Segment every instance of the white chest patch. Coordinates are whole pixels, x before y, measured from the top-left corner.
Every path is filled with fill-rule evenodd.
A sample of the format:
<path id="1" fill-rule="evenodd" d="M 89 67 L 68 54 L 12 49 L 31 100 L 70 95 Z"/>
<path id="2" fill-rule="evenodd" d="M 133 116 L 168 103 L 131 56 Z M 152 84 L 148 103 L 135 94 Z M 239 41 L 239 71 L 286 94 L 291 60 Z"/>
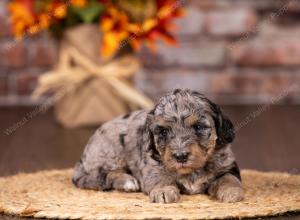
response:
<path id="1" fill-rule="evenodd" d="M 186 177 L 179 178 L 178 181 L 179 186 L 181 186 L 181 190 L 185 193 L 190 194 L 199 194 L 204 193 L 212 179 L 213 179 L 213 175 L 211 174 L 194 174 L 194 175 Z"/>

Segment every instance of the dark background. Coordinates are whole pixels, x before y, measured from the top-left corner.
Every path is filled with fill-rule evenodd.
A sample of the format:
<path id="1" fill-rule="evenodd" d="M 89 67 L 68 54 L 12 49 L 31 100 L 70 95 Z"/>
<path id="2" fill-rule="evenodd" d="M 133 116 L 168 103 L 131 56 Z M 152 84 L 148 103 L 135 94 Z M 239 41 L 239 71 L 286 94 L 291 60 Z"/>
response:
<path id="1" fill-rule="evenodd" d="M 299 157 L 300 153 L 299 142 L 299 137 L 300 109 L 293 106 L 272 106 L 256 118 L 251 120 L 245 120 L 261 106 L 223 106 L 223 110 L 233 121 L 237 125 L 247 122 L 244 126 L 238 129 L 236 135 L 236 139 L 233 144 L 233 147 L 239 166 L 244 169 L 255 169 L 265 171 L 282 171 L 294 174 L 300 174 Z M 96 128 L 65 129 L 56 123 L 51 110 L 41 114 L 23 124 L 15 131 L 9 135 L 2 133 L 0 139 L 1 143 L 0 154 L 0 175 L 8 175 L 23 172 L 37 171 L 42 169 L 71 168 L 79 158 L 85 145 L 89 138 Z M 0 118 L 2 131 L 13 124 L 20 122 L 25 115 L 35 110 L 29 107 L 0 108 Z"/>

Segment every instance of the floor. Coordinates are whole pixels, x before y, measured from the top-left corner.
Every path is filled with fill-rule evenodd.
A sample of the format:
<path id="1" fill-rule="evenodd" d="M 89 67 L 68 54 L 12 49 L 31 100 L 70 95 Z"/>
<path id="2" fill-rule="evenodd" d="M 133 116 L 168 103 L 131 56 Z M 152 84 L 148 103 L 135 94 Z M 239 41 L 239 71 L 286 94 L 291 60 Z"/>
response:
<path id="1" fill-rule="evenodd" d="M 80 155 L 89 137 L 96 128 L 89 128 L 68 130 L 61 127 L 54 121 L 52 111 L 44 113 L 32 108 L 23 107 L 21 108 L 1 108 L 0 111 L 0 176 L 4 176 L 14 174 L 20 172 L 29 172 L 46 169 L 52 169 L 72 167 Z M 300 175 L 300 157 L 299 135 L 300 123 L 300 106 L 224 106 L 224 111 L 233 121 L 236 126 L 237 132 L 237 137 L 233 147 L 236 157 L 241 168 L 254 169 L 266 171 L 282 171 Z M 293 220 L 300 219 L 300 213 L 296 213 L 278 217 L 266 218 L 277 220 Z M 20 220 L 20 218 L 0 215 L 0 219 L 11 220 Z"/>

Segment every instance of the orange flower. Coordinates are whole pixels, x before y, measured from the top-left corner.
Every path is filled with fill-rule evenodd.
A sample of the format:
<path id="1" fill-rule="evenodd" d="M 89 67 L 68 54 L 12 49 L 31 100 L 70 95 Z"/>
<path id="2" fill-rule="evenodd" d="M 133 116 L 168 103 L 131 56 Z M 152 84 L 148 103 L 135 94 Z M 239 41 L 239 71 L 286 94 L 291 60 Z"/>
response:
<path id="1" fill-rule="evenodd" d="M 50 16 L 48 17 L 53 17 L 55 19 L 62 19 L 66 17 L 67 13 L 67 4 L 70 4 L 66 1 L 58 0 L 54 0 L 49 3 L 49 4 L 45 6 L 45 12 Z"/>
<path id="2" fill-rule="evenodd" d="M 141 26 L 141 31 L 142 32 L 138 33 L 139 38 L 133 38 L 130 43 L 136 48 L 139 49 L 141 41 L 140 39 L 144 39 L 146 44 L 152 51 L 156 52 L 156 47 L 155 42 L 160 39 L 169 45 L 176 46 L 177 42 L 173 36 L 171 32 L 176 28 L 172 22 L 174 18 L 177 18 L 183 16 L 183 10 L 181 9 L 182 5 L 180 5 L 180 1 L 176 0 L 156 0 L 157 4 L 157 17 L 150 19 L 146 20 Z"/>
<path id="3" fill-rule="evenodd" d="M 49 27 L 51 23 L 51 16 L 47 15 L 49 14 L 43 13 L 39 15 L 39 22 L 40 26 L 42 29 L 46 29 L 49 28 Z"/>
<path id="4" fill-rule="evenodd" d="M 116 53 L 119 48 L 128 42 L 135 50 L 139 50 L 143 41 L 151 50 L 156 51 L 156 41 L 162 40 L 171 45 L 178 44 L 172 34 L 174 27 L 172 22 L 174 18 L 182 16 L 182 11 L 180 3 L 184 0 L 152 0 L 145 4 L 139 4 L 139 11 L 135 15 L 136 4 L 132 4 L 132 2 L 128 0 L 127 4 L 123 4 L 125 0 L 120 1 L 108 0 L 98 0 L 100 5 L 104 7 L 104 12 L 96 12 L 93 18 L 99 16 L 100 28 L 103 35 L 103 39 L 101 53 L 104 58 L 112 57 Z M 34 34 L 49 28 L 54 23 L 64 20 L 68 15 L 68 8 L 72 5 L 79 7 L 84 7 L 90 2 L 87 0 L 52 0 L 47 1 L 25 0 L 11 0 L 9 4 L 9 9 L 11 12 L 11 19 L 14 33 L 17 38 L 21 38 L 25 33 Z M 89 10 L 84 10 L 84 13 L 89 13 Z M 148 11 L 143 11 L 147 7 Z M 144 0 L 138 0 L 142 3 Z M 142 16 L 144 12 L 146 15 Z"/>
<path id="5" fill-rule="evenodd" d="M 66 17 L 67 13 L 67 3 L 63 3 L 63 1 L 57 0 L 51 1 L 48 3 L 46 2 L 43 8 L 37 13 L 34 12 L 34 0 L 14 0 L 9 3 L 8 7 L 11 13 L 11 17 L 10 17 L 12 24 L 14 33 L 16 38 L 19 39 L 26 33 L 35 34 L 41 31 L 41 30 L 48 29 L 55 19 L 62 19 Z"/>
<path id="6" fill-rule="evenodd" d="M 67 6 L 65 4 L 61 3 L 57 5 L 53 5 L 53 16 L 56 18 L 61 19 L 65 17 L 66 17 L 67 11 Z"/>
<path id="7" fill-rule="evenodd" d="M 122 42 L 128 42 L 135 50 L 139 50 L 143 41 L 154 53 L 156 50 L 156 40 L 162 40 L 170 45 L 177 45 L 177 42 L 171 33 L 175 28 L 172 22 L 174 18 L 182 16 L 183 12 L 180 5 L 177 0 L 156 0 L 157 8 L 156 17 L 146 19 L 145 21 L 138 23 L 131 22 L 128 15 L 118 9 L 112 2 L 113 1 L 108 1 L 103 1 L 107 6 L 107 13 L 101 18 L 101 29 L 103 33 L 102 54 L 103 57 L 108 58 L 114 55 Z"/>
<path id="8" fill-rule="evenodd" d="M 87 0 L 71 0 L 71 4 L 77 7 L 85 7 L 87 3 Z"/>
<path id="9" fill-rule="evenodd" d="M 107 8 L 107 12 L 105 16 L 102 17 L 100 25 L 101 30 L 104 34 L 103 38 L 103 42 L 101 50 L 101 53 L 104 58 L 108 58 L 114 55 L 115 52 L 119 47 L 122 41 L 126 40 L 126 39 L 129 35 L 128 29 L 129 21 L 128 16 L 124 13 L 119 11 L 115 8 L 111 6 Z"/>
<path id="10" fill-rule="evenodd" d="M 22 5 L 20 1 L 14 1 L 16 2 L 11 2 L 9 5 L 9 9 L 11 12 L 11 16 L 10 18 L 13 25 L 13 32 L 14 32 L 17 39 L 20 39 L 24 34 L 30 26 L 31 26 L 35 23 L 35 19 L 33 15 L 27 6 L 23 4 Z"/>

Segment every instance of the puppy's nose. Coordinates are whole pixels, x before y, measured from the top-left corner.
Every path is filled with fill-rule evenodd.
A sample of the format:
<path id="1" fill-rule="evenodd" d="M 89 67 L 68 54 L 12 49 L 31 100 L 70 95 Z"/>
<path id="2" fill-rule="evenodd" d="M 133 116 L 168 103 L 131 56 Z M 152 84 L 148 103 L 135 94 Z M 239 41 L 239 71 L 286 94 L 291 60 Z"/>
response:
<path id="1" fill-rule="evenodd" d="M 190 154 L 191 153 L 177 153 L 173 154 L 173 157 L 176 161 L 180 163 L 184 163 L 187 162 L 188 158 Z"/>

